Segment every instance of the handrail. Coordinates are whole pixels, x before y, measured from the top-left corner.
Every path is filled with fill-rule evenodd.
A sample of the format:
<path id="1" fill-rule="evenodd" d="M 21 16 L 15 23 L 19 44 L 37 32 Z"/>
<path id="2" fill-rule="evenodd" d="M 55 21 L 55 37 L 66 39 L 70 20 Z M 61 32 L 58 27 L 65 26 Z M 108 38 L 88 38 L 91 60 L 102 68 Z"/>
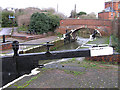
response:
<path id="1" fill-rule="evenodd" d="M 45 46 L 48 45 L 53 46 L 53 44 L 19 44 L 20 46 L 27 45 L 25 46 L 29 45 L 27 46 L 32 45 L 41 45 Z"/>

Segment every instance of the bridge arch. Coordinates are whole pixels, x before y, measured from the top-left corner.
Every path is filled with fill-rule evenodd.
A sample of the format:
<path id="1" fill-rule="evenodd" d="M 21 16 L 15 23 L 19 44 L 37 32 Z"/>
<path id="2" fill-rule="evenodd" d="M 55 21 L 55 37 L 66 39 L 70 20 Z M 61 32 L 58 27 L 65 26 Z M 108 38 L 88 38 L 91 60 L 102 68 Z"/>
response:
<path id="1" fill-rule="evenodd" d="M 101 36 L 102 36 L 101 31 L 100 33 L 99 29 L 93 28 L 86 28 L 82 26 L 83 27 L 81 27 L 74 29 L 70 30 L 71 32 L 72 39 L 76 39 L 77 35 L 77 32 L 83 29 L 89 29 L 90 35 L 91 35 L 95 32 L 93 31 L 97 31 L 98 35 Z M 89 35 L 88 37 L 90 37 Z"/>
<path id="2" fill-rule="evenodd" d="M 58 29 L 57 28 L 57 32 L 59 32 L 63 34 L 67 33 L 66 32 L 66 30 L 77 29 L 81 27 L 86 28 L 96 29 L 100 32 L 102 36 L 106 36 L 111 35 L 112 29 L 112 21 L 108 20 L 94 19 L 65 19 L 60 21 L 60 25 Z"/>

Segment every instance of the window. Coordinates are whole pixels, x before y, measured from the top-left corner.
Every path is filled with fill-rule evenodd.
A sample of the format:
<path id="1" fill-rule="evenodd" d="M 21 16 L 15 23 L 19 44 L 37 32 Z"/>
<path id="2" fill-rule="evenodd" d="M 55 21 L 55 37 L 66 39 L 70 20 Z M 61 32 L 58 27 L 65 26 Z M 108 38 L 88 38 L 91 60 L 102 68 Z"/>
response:
<path id="1" fill-rule="evenodd" d="M 120 4 L 118 4 L 118 9 L 120 9 Z"/>
<path id="2" fill-rule="evenodd" d="M 118 14 L 118 17 L 120 17 L 120 11 Z"/>

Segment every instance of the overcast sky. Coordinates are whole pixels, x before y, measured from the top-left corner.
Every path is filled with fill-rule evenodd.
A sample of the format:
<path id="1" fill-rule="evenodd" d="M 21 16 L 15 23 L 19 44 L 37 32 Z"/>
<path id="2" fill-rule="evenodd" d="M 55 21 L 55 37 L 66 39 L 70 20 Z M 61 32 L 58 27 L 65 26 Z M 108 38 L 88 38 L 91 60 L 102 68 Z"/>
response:
<path id="1" fill-rule="evenodd" d="M 37 7 L 41 9 L 44 8 L 48 8 L 50 7 L 55 8 L 56 12 L 57 10 L 57 3 L 58 5 L 58 12 L 60 12 L 68 16 L 70 15 L 71 10 L 73 10 L 75 6 L 76 3 L 76 8 L 77 12 L 84 11 L 88 13 L 95 12 L 97 15 L 97 13 L 102 11 L 104 8 L 104 2 L 108 0 L 0 0 L 0 7 L 5 8 L 9 7 L 18 8 L 34 7 Z"/>

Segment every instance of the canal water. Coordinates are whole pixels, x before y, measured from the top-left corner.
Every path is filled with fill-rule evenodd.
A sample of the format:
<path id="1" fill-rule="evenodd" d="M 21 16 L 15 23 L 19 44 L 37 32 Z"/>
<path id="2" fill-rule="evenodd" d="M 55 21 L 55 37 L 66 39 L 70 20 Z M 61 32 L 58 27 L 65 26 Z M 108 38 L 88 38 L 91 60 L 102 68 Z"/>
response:
<path id="1" fill-rule="evenodd" d="M 89 38 L 85 38 L 79 37 L 78 36 L 77 41 L 67 44 L 57 49 L 58 50 L 65 50 L 76 49 L 80 46 L 87 41 L 88 41 Z"/>
<path id="2" fill-rule="evenodd" d="M 58 48 L 56 51 L 69 50 L 74 49 L 78 49 L 78 47 L 80 47 L 83 43 L 87 42 L 89 38 L 86 38 L 78 37 L 76 41 L 74 42 L 68 43 L 70 44 L 66 44 L 63 46 Z M 39 64 L 43 64 L 48 65 L 45 63 L 51 63 L 51 64 L 58 61 L 58 62 L 61 61 L 65 61 L 70 59 L 55 59 L 53 60 L 43 60 L 41 61 L 40 59 Z M 79 59 L 80 59 L 80 58 L 79 57 Z"/>

